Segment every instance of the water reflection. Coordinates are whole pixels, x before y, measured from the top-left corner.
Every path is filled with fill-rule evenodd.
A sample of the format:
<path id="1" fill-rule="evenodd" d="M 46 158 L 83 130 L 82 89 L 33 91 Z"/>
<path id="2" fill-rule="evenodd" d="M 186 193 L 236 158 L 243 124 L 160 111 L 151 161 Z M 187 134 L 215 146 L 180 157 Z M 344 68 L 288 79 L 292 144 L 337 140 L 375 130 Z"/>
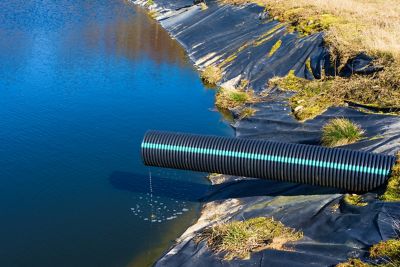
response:
<path id="1" fill-rule="evenodd" d="M 102 45 L 107 54 L 114 54 L 131 59 L 137 59 L 146 56 L 150 58 L 159 64 L 165 62 L 176 64 L 181 66 L 185 64 L 187 59 L 183 49 L 179 45 L 177 41 L 172 41 L 167 32 L 155 21 L 144 17 L 148 16 L 141 8 L 134 8 L 136 12 L 136 16 L 124 17 L 120 17 L 114 20 L 112 24 L 86 24 L 79 35 L 84 39 L 85 45 L 92 49 Z"/>

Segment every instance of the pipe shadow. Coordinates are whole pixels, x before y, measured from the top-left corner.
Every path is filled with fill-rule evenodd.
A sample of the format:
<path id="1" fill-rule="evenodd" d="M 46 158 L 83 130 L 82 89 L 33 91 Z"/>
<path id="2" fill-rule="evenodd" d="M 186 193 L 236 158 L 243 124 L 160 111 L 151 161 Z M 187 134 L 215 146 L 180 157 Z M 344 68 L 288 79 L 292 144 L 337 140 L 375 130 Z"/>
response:
<path id="1" fill-rule="evenodd" d="M 250 179 L 234 181 L 216 185 L 211 185 L 196 183 L 180 180 L 167 178 L 162 176 L 152 175 L 152 184 L 154 195 L 165 197 L 172 199 L 195 202 L 207 202 L 232 198 L 238 198 L 262 196 L 287 196 L 310 195 L 319 195 L 343 193 L 346 191 L 339 189 L 300 184 L 258 179 Z M 149 193 L 149 176 L 144 174 L 116 171 L 110 175 L 109 180 L 112 186 L 117 189 L 131 192 L 144 194 Z"/>

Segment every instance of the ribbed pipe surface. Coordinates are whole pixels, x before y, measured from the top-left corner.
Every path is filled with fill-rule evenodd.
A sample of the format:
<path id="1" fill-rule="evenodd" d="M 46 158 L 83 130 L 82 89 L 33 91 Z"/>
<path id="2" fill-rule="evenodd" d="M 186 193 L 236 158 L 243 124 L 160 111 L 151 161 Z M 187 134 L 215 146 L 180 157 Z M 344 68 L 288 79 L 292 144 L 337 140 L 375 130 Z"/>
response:
<path id="1" fill-rule="evenodd" d="M 198 135 L 155 131 L 148 131 L 145 136 L 141 146 L 142 157 L 145 165 L 233 175 L 300 183 L 340 188 L 352 191 L 368 191 L 385 183 L 395 162 L 395 157 L 386 155 L 334 148 L 327 148 L 316 146 L 275 142 L 260 140 Z"/>

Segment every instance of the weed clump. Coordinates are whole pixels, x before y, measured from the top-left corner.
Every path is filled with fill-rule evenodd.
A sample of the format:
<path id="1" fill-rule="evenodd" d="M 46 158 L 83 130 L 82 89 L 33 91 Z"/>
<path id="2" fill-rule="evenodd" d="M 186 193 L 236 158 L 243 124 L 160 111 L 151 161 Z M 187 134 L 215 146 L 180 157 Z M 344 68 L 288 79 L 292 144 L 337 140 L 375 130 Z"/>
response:
<path id="1" fill-rule="evenodd" d="M 347 119 L 341 118 L 337 118 L 331 120 L 323 126 L 322 133 L 322 144 L 325 146 L 332 147 L 345 145 L 354 143 L 358 141 L 363 138 L 364 134 L 364 130 L 362 130 L 360 126 L 354 123 Z"/>
<path id="2" fill-rule="evenodd" d="M 361 196 L 356 194 L 346 194 L 344 197 L 344 201 L 348 204 L 363 207 L 361 206 L 365 206 L 369 203 L 364 202 Z"/>
<path id="3" fill-rule="evenodd" d="M 244 79 L 245 80 L 241 80 L 240 85 L 236 88 L 220 88 L 216 95 L 216 99 L 215 103 L 218 109 L 226 110 L 234 108 L 238 108 L 242 106 L 247 103 L 254 103 L 259 101 L 259 98 L 255 96 L 253 89 L 249 88 L 249 81 Z"/>
<path id="4" fill-rule="evenodd" d="M 236 108 L 245 104 L 246 103 L 250 103 L 254 101 L 254 92 L 252 91 L 244 91 L 233 89 L 228 89 L 220 88 L 216 95 L 216 101 L 215 103 L 218 108 L 228 110 L 226 109 Z"/>
<path id="5" fill-rule="evenodd" d="M 397 161 L 392 170 L 391 176 L 389 179 L 386 190 L 382 196 L 380 198 L 381 200 L 388 201 L 400 201 L 400 152 L 398 152 L 397 157 Z"/>
<path id="6" fill-rule="evenodd" d="M 197 241 L 206 240 L 209 247 L 216 253 L 222 252 L 226 253 L 224 259 L 229 260 L 236 258 L 249 258 L 251 252 L 267 248 L 276 249 L 284 249 L 284 243 L 291 242 L 301 239 L 303 237 L 303 233 L 292 228 L 287 227 L 280 222 L 271 218 L 263 217 L 258 217 L 242 221 L 237 221 L 221 224 L 217 224 L 203 231 L 197 240 Z"/>
<path id="7" fill-rule="evenodd" d="M 202 71 L 201 76 L 202 81 L 209 85 L 214 86 L 222 79 L 222 71 L 220 67 L 209 65 L 211 66 L 208 66 Z"/>
<path id="8" fill-rule="evenodd" d="M 257 111 L 257 110 L 251 107 L 247 107 L 245 108 L 240 111 L 239 118 L 242 119 L 254 116 Z"/>

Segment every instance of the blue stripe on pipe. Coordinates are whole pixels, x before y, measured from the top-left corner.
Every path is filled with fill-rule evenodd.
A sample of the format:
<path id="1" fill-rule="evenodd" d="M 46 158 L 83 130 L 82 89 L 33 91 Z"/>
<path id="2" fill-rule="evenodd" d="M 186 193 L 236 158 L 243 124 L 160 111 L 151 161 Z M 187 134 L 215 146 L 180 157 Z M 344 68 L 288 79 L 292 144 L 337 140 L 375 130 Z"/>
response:
<path id="1" fill-rule="evenodd" d="M 143 142 L 141 146 L 144 148 L 182 152 L 186 152 L 200 154 L 214 155 L 221 156 L 236 157 L 248 159 L 263 160 L 267 161 L 278 162 L 301 165 L 312 166 L 316 166 L 325 168 L 329 168 L 342 170 L 376 174 L 381 175 L 388 175 L 390 172 L 390 170 L 378 168 L 367 167 L 355 165 L 345 164 L 341 164 L 334 162 L 323 161 L 315 160 L 309 160 L 301 158 L 285 157 L 265 154 L 261 154 L 247 153 L 227 150 L 207 149 L 195 147 L 185 146 L 180 146 L 152 143 Z"/>

